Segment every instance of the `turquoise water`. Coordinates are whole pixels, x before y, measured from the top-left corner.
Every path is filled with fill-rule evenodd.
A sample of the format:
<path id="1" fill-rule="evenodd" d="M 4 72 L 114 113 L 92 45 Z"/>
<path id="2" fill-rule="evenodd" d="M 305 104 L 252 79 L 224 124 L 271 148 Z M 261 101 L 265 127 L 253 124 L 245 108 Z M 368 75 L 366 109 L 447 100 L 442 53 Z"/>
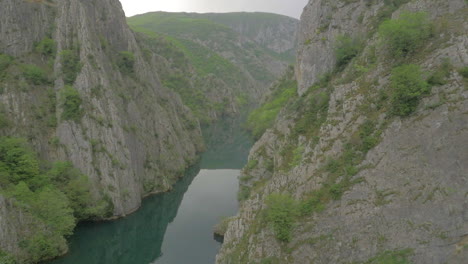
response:
<path id="1" fill-rule="evenodd" d="M 184 177 L 174 186 L 174 190 L 168 193 L 155 195 L 144 200 L 141 208 L 135 213 L 116 221 L 95 223 L 83 223 L 76 228 L 75 233 L 70 239 L 70 251 L 66 256 L 50 262 L 50 264 L 183 264 L 203 264 L 214 263 L 215 256 L 221 245 L 213 236 L 213 228 L 218 221 L 224 217 L 234 215 L 238 207 L 236 196 L 238 188 L 238 177 L 240 173 L 240 168 L 245 164 L 250 144 L 246 135 L 237 128 L 226 130 L 225 126 L 233 124 L 220 124 L 204 131 L 211 136 L 207 144 L 209 148 L 198 165 L 189 169 Z"/>

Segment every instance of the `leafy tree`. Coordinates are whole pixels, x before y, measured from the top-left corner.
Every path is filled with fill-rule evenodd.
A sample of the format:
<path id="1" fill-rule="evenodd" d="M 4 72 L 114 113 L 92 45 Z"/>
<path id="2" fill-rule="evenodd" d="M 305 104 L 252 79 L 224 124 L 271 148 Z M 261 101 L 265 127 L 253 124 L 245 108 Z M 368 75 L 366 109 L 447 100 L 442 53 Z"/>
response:
<path id="1" fill-rule="evenodd" d="M 34 235 L 25 238 L 20 244 L 31 257 L 33 262 L 37 262 L 54 257 L 64 252 L 66 248 L 66 241 L 64 237 L 72 234 L 76 221 L 96 217 L 105 217 L 113 213 L 113 204 L 107 196 L 102 200 L 94 204 L 90 192 L 91 187 L 86 176 L 80 172 L 67 162 L 56 162 L 49 171 L 44 171 L 35 153 L 29 149 L 24 139 L 16 138 L 0 137 L 0 187 L 2 194 L 12 199 L 29 214 L 37 220 L 37 225 L 32 225 Z M 0 260 L 7 259 L 0 254 Z"/>
<path id="2" fill-rule="evenodd" d="M 37 194 L 36 200 L 32 204 L 37 216 L 44 220 L 50 227 L 61 235 L 71 235 L 74 227 L 75 227 L 75 220 L 73 216 L 73 211 L 69 205 L 68 198 L 61 192 L 55 188 L 51 187 L 46 187 Z"/>
<path id="3" fill-rule="evenodd" d="M 40 175 L 39 164 L 34 154 L 26 145 L 25 140 L 16 138 L 1 138 L 0 143 L 0 168 L 9 175 L 9 181 L 14 184 L 24 181 L 25 182 L 34 189 L 38 188 L 43 179 Z"/>
<path id="4" fill-rule="evenodd" d="M 134 71 L 134 65 L 135 61 L 134 54 L 130 52 L 126 51 L 122 51 L 120 52 L 119 53 L 118 60 L 117 64 L 121 72 L 125 74 L 132 74 Z"/>
<path id="5" fill-rule="evenodd" d="M 63 50 L 60 54 L 61 61 L 62 67 L 63 79 L 65 83 L 70 85 L 74 83 L 78 74 L 81 70 L 82 66 L 79 55 L 76 51 L 72 50 Z"/>
<path id="6" fill-rule="evenodd" d="M 4 73 L 4 71 L 8 68 L 12 61 L 12 58 L 10 56 L 3 54 L 0 53 L 0 76 L 1 78 Z"/>
<path id="7" fill-rule="evenodd" d="M 66 248 L 66 242 L 63 237 L 53 233 L 48 233 L 45 231 L 39 231 L 31 237 L 22 241 L 21 245 L 29 254 L 31 258 L 31 262 L 35 263 L 55 257 L 65 252 Z"/>
<path id="8" fill-rule="evenodd" d="M 272 223 L 275 234 L 278 240 L 282 241 L 289 242 L 291 238 L 291 233 L 293 226 L 295 218 L 298 214 L 298 209 L 296 201 L 289 195 L 281 194 L 272 194 L 267 197 L 266 202 L 267 207 L 266 214 L 266 218 L 268 222 Z"/>
<path id="9" fill-rule="evenodd" d="M 82 100 L 77 90 L 70 86 L 65 86 L 61 92 L 62 102 L 63 111 L 61 115 L 63 119 L 68 120 L 78 121 L 82 116 L 82 111 L 80 107 L 82 102 Z"/>
<path id="10" fill-rule="evenodd" d="M 55 54 L 56 50 L 56 45 L 53 39 L 48 38 L 44 38 L 43 40 L 36 45 L 36 51 L 45 56 L 51 56 Z"/>
<path id="11" fill-rule="evenodd" d="M 83 220 L 88 219 L 98 213 L 94 211 L 93 201 L 90 192 L 91 187 L 89 183 L 88 177 L 83 174 L 77 169 L 73 167 L 71 163 L 67 162 L 56 162 L 47 174 L 55 186 L 57 186 L 68 198 L 70 207 L 73 209 L 74 216 L 79 220 Z"/>
<path id="12" fill-rule="evenodd" d="M 22 69 L 24 77 L 31 83 L 35 85 L 46 84 L 48 83 L 47 73 L 42 69 L 39 67 L 35 65 L 31 65 L 27 64 L 29 65 L 23 65 Z"/>
<path id="13" fill-rule="evenodd" d="M 15 264 L 16 262 L 14 258 L 10 255 L 8 253 L 4 252 L 0 249 L 0 264 Z"/>
<path id="14" fill-rule="evenodd" d="M 394 56 L 404 57 L 414 52 L 424 44 L 427 39 L 432 35 L 432 26 L 428 19 L 426 12 L 418 12 L 414 13 L 406 12 L 401 14 L 398 19 L 384 21 L 379 28 L 379 33 L 387 46 Z"/>
<path id="15" fill-rule="evenodd" d="M 419 66 L 411 64 L 408 65 L 404 65 L 394 68 L 390 80 L 390 86 L 392 90 L 392 96 L 391 101 L 393 114 L 400 116 L 407 116 L 415 111 L 423 94 L 429 93 L 429 88 L 427 82 L 423 79 L 421 70 Z"/>
<path id="16" fill-rule="evenodd" d="M 363 41 L 358 38 L 353 38 L 347 35 L 341 35 L 337 37 L 335 49 L 336 63 L 338 68 L 341 68 L 345 66 L 355 57 L 359 54 L 363 47 Z"/>

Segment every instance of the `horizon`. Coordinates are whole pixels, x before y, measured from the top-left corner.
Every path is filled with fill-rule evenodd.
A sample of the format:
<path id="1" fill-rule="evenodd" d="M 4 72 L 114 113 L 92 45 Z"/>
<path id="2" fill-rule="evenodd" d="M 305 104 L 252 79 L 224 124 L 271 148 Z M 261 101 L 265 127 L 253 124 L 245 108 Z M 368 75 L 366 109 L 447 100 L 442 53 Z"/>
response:
<path id="1" fill-rule="evenodd" d="M 137 16 L 149 14 L 154 13 L 160 13 L 181 14 L 201 14 L 199 15 L 208 14 L 232 14 L 237 13 L 256 14 L 254 13 L 263 14 L 270 14 L 275 15 L 282 16 L 298 20 L 300 19 L 282 14 L 260 11 L 237 11 L 217 12 L 210 12 L 180 11 L 163 11 L 159 10 L 157 11 L 150 11 L 129 16 L 126 15 L 126 18 L 129 18 Z"/>
<path id="2" fill-rule="evenodd" d="M 240 0 L 236 2 L 232 2 L 211 0 L 174 0 L 170 2 L 161 2 L 142 0 L 120 0 L 126 17 L 131 17 L 147 13 L 154 12 L 183 13 L 196 13 L 200 14 L 215 13 L 223 14 L 224 13 L 267 13 L 281 15 L 297 19 L 299 19 L 308 0 L 292 0 L 288 1 L 280 0 Z"/>

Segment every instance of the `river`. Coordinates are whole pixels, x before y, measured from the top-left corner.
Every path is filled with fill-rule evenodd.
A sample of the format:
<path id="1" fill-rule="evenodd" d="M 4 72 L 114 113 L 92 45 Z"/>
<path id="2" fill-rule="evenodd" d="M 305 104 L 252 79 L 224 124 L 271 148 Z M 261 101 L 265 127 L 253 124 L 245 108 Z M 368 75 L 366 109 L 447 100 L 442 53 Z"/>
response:
<path id="1" fill-rule="evenodd" d="M 240 170 L 245 163 L 251 143 L 245 133 L 240 129 L 239 122 L 224 121 L 203 130 L 208 150 L 203 154 L 200 162 L 188 170 L 183 178 L 175 184 L 174 188 L 171 192 L 155 195 L 145 199 L 138 211 L 124 218 L 110 222 L 82 223 L 78 225 L 73 236 L 69 240 L 70 252 L 65 256 L 48 263 L 53 264 L 193 264 L 205 264 L 214 263 L 216 254 L 222 244 L 213 237 L 213 227 L 224 217 L 235 215 L 238 208 L 236 196 L 238 188 L 238 178 Z"/>

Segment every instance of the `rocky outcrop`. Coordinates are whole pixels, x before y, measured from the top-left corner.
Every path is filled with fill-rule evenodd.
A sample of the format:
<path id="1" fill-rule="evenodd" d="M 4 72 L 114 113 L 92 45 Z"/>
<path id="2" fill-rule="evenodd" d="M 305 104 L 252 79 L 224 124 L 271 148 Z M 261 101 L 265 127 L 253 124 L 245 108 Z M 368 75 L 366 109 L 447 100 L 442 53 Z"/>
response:
<path id="1" fill-rule="evenodd" d="M 273 128 L 268 130 L 250 151 L 249 164 L 243 171 L 242 187 L 249 192 L 238 213 L 229 224 L 221 251 L 217 257 L 217 263 L 325 263 L 371 263 L 391 259 L 404 259 L 412 263 L 462 263 L 468 256 L 466 248 L 467 224 L 467 166 L 468 152 L 464 146 L 468 144 L 468 94 L 466 88 L 466 79 L 456 70 L 467 66 L 466 2 L 457 0 L 445 1 L 415 1 L 390 9 L 380 1 L 317 1 L 309 1 L 301 18 L 296 73 L 299 97 L 282 110 Z M 416 56 L 399 63 L 419 64 L 429 76 L 448 60 L 451 64 L 447 80 L 433 89 L 422 101 L 414 114 L 405 118 L 392 116 L 388 109 L 388 93 L 391 69 L 396 66 L 394 58 L 389 58 L 375 34 L 379 14 L 397 17 L 405 10 L 427 12 L 434 25 L 434 36 Z M 295 217 L 290 237 L 282 241 L 277 238 L 271 222 L 264 216 L 268 206 L 265 199 L 274 193 L 290 194 L 300 205 L 300 216 Z M 332 74 L 329 80 L 319 80 L 321 75 L 335 68 L 334 42 L 339 34 L 367 34 L 364 50 L 343 71 Z"/>
<path id="2" fill-rule="evenodd" d="M 120 217 L 132 212 L 140 206 L 142 197 L 153 192 L 167 191 L 186 168 L 197 159 L 197 153 L 204 148 L 198 121 L 175 93 L 163 87 L 157 74 L 158 56 L 152 53 L 144 55 L 133 33 L 128 27 L 119 0 L 86 1 L 36 1 L 6 0 L 0 2 L 0 52 L 11 56 L 11 63 L 2 75 L 0 102 L 9 125 L 2 128 L 2 135 L 27 137 L 43 159 L 48 161 L 67 160 L 89 177 L 94 187 L 93 195 L 97 200 L 106 197 L 113 203 L 113 217 Z M 8 207 L 0 219 L 0 230 L 11 230 L 0 237 L 1 247 L 14 253 L 18 245 L 11 233 L 22 234 L 19 230 L 27 231 L 28 220 L 14 222 L 15 228 L 10 225 L 18 212 Z M 65 118 L 64 89 L 76 90 L 81 101 L 77 118 Z M 45 80 L 36 81 L 25 78 L 24 65 L 36 65 L 44 69 Z M 37 48 L 44 39 L 50 39 L 55 51 L 41 52 Z M 2 204 L 9 202 L 2 199 Z"/>

